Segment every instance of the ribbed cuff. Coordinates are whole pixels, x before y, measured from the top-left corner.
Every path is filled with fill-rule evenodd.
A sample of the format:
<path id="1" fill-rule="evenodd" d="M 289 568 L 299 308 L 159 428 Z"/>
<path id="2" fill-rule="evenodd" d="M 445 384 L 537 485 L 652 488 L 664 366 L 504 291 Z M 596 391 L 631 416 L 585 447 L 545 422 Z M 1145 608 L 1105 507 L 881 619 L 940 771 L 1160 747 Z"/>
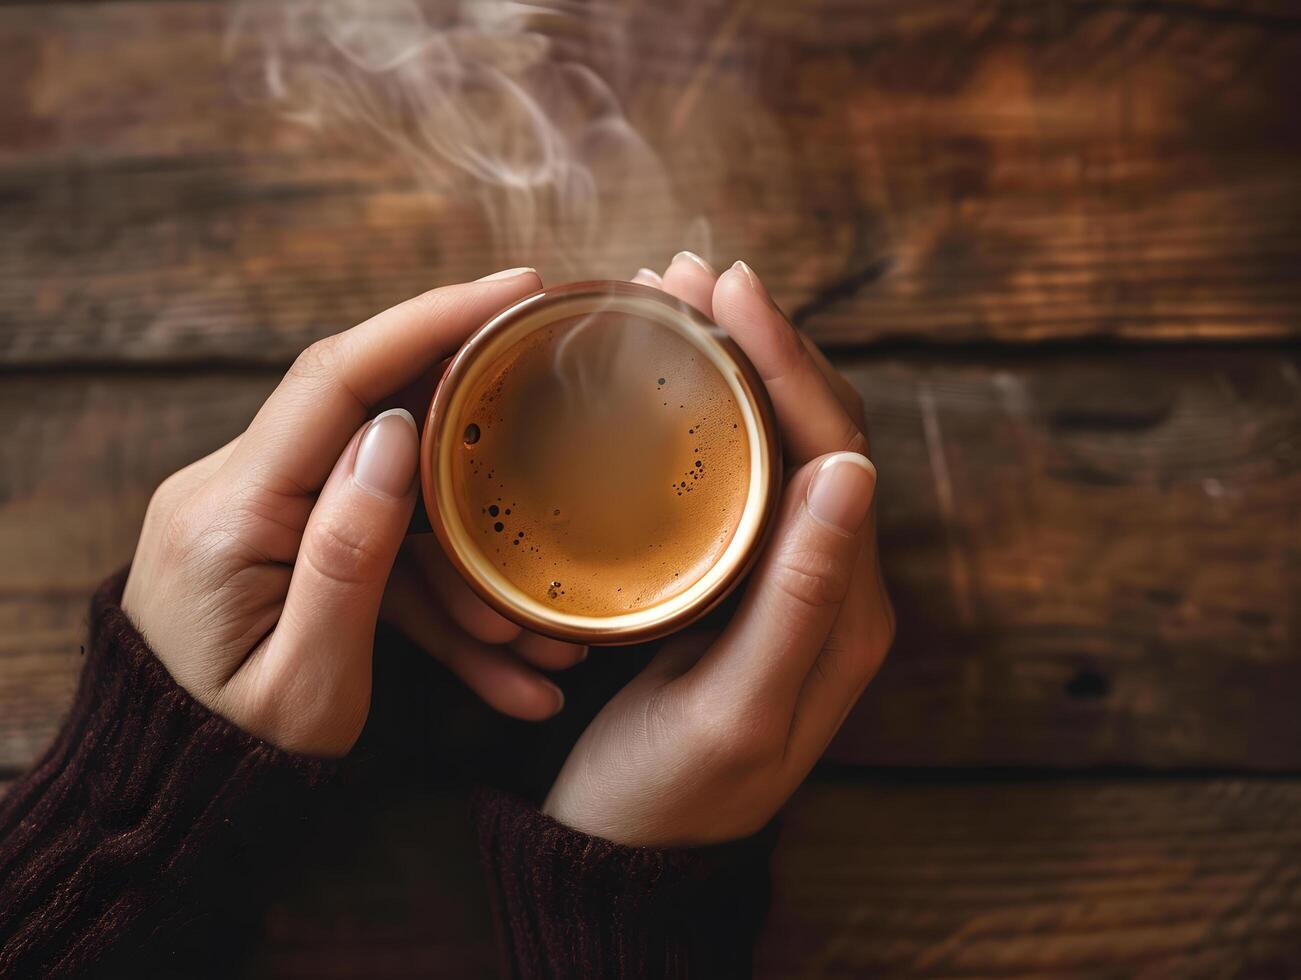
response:
<path id="1" fill-rule="evenodd" d="M 768 862 L 776 835 L 772 828 L 750 840 L 700 849 L 634 848 L 591 837 L 560 824 L 518 797 L 496 790 L 480 790 L 474 797 L 475 820 L 501 939 L 505 976 L 520 978 L 714 978 L 749 977 L 754 943 L 769 902 Z"/>
<path id="2" fill-rule="evenodd" d="M 74 706 L 56 741 L 41 762 L 0 801 L 0 975 L 64 976 L 79 973 L 108 955 L 156 936 L 170 918 L 193 913 L 172 906 L 201 863 L 237 863 L 244 848 L 284 820 L 303 818 L 302 791 L 328 778 L 336 764 L 292 755 L 242 731 L 204 707 L 174 682 L 119 606 L 125 572 L 107 581 L 93 599 L 89 650 Z"/>

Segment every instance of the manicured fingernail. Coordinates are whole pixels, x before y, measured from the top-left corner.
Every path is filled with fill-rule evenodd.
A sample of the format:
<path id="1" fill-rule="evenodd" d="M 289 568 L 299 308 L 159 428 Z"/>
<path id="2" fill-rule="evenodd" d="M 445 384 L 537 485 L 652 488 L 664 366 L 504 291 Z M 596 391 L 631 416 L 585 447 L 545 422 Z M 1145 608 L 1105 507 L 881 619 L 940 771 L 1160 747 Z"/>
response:
<path id="1" fill-rule="evenodd" d="M 711 265 L 696 253 L 686 250 L 678 252 L 674 257 L 671 264 L 677 264 L 680 260 L 691 262 L 712 276 L 717 275 Z"/>
<path id="2" fill-rule="evenodd" d="M 746 284 L 758 297 L 775 310 L 780 312 L 765 286 L 751 267 L 743 261 L 739 260 L 733 264 L 730 271 L 736 271 L 743 277 Z"/>
<path id="3" fill-rule="evenodd" d="M 414 419 L 407 410 L 399 408 L 380 413 L 371 423 L 362 437 L 356 453 L 353 475 L 357 482 L 373 492 L 393 497 L 404 497 L 411 489 L 415 475 L 418 457 L 418 435 Z"/>
<path id="4" fill-rule="evenodd" d="M 825 460 L 813 476 L 807 494 L 807 506 L 814 518 L 845 534 L 855 534 L 866 518 L 872 502 L 876 481 L 876 472 L 872 463 L 861 454 L 842 451 Z"/>
<path id="5" fill-rule="evenodd" d="M 634 276 L 631 281 L 646 284 L 657 287 L 662 285 L 662 277 L 652 269 L 642 267 Z"/>
<path id="6" fill-rule="evenodd" d="M 767 293 L 750 266 L 742 260 L 737 260 L 731 268 L 743 275 L 748 285 L 753 289 L 766 297 Z"/>
<path id="7" fill-rule="evenodd" d="M 536 274 L 536 270 L 531 267 L 518 267 L 497 272 L 480 278 L 475 282 L 489 282 L 510 279 L 528 273 L 532 273 Z"/>

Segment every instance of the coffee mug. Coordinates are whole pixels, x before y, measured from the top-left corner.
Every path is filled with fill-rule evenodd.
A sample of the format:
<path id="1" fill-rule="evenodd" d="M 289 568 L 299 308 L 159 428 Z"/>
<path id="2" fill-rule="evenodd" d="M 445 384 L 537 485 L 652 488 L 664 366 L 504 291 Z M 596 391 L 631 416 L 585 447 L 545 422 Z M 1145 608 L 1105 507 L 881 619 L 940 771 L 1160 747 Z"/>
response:
<path id="1" fill-rule="evenodd" d="M 712 609 L 743 579 L 763 546 L 780 494 L 783 467 L 774 413 L 762 380 L 736 344 L 699 311 L 655 288 L 627 282 L 601 281 L 546 287 L 499 312 L 470 337 L 448 366 L 431 403 L 421 440 L 421 480 L 429 520 L 450 560 L 477 594 L 502 615 L 535 632 L 578 643 L 609 645 L 648 641 L 681 629 Z"/>

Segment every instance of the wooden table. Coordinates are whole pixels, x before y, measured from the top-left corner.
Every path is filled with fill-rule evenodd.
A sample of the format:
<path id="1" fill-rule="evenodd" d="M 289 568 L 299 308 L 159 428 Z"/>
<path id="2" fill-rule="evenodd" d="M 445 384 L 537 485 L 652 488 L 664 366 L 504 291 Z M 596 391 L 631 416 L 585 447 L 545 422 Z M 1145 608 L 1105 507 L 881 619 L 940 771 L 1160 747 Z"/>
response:
<path id="1" fill-rule="evenodd" d="M 897 647 L 820 770 L 792 802 L 776 864 L 776 900 L 759 961 L 763 977 L 1037 975 L 1278 977 L 1301 974 L 1301 356 L 1301 125 L 1301 10 L 1285 0 L 878 0 L 742 1 L 679 12 L 625 3 L 631 53 L 614 86 L 630 120 L 657 150 L 685 209 L 709 216 L 712 257 L 746 256 L 864 395 L 879 470 L 883 559 L 901 618 Z M 0 3 L 0 476 L 0 780 L 15 778 L 49 742 L 75 685 L 88 592 L 129 557 L 147 499 L 161 477 L 236 434 L 301 346 L 422 289 L 524 261 L 557 278 L 553 256 L 503 254 L 464 198 L 432 191 L 390 154 L 293 125 L 238 94 L 222 48 L 232 7 L 217 0 Z M 472 864 L 426 847 L 430 824 L 462 832 L 456 795 L 428 792 L 375 816 L 377 830 L 341 870 L 317 869 L 267 913 L 258 976 L 492 975 L 491 937 Z M 661 264 L 700 228 L 649 222 L 604 252 L 602 274 Z"/>

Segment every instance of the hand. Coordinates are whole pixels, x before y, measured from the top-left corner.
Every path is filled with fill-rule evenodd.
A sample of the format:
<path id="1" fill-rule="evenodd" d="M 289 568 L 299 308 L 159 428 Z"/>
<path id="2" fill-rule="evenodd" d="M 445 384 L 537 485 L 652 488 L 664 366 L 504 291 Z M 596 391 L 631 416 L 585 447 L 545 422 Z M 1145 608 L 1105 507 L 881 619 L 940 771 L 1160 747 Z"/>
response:
<path id="1" fill-rule="evenodd" d="M 739 263 L 719 277 L 698 257 L 681 252 L 661 279 L 646 269 L 636 279 L 657 285 L 712 316 L 746 353 L 764 379 L 778 416 L 789 474 L 774 530 L 732 621 L 718 637 L 690 633 L 669 639 L 649 666 L 605 706 L 574 747 L 544 804 L 544 811 L 577 830 L 626 844 L 656 846 L 705 844 L 748 836 L 762 828 L 806 776 L 879 666 L 894 636 L 894 619 L 877 560 L 873 503 L 877 474 L 868 459 L 861 400 L 814 346 L 790 325 L 749 268 Z"/>
<path id="2" fill-rule="evenodd" d="M 380 616 L 437 659 L 490 706 L 504 714 L 529 721 L 545 720 L 560 711 L 564 702 L 563 691 L 538 671 L 560 671 L 585 660 L 588 648 L 528 632 L 487 606 L 470 588 L 450 562 L 433 534 L 411 535 L 402 546 L 384 598 Z"/>
<path id="3" fill-rule="evenodd" d="M 166 479 L 151 500 L 121 605 L 177 682 L 194 697 L 235 724 L 287 750 L 323 756 L 343 755 L 352 747 L 369 712 L 372 650 L 377 616 L 417 498 L 418 433 L 410 413 L 398 408 L 366 421 L 377 407 L 399 395 L 426 406 L 438 365 L 493 313 L 541 286 L 533 270 L 514 270 L 483 281 L 433 290 L 306 349 L 242 435 L 222 448 Z M 525 634 L 498 618 L 438 563 L 436 541 L 408 544 L 385 606 L 397 625 L 441 658 L 494 704 L 521 717 L 543 718 L 560 708 L 560 691 L 518 658 L 552 669 L 580 660 L 583 649 Z M 441 609 L 429 600 L 429 587 L 442 601 Z"/>

